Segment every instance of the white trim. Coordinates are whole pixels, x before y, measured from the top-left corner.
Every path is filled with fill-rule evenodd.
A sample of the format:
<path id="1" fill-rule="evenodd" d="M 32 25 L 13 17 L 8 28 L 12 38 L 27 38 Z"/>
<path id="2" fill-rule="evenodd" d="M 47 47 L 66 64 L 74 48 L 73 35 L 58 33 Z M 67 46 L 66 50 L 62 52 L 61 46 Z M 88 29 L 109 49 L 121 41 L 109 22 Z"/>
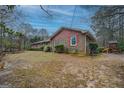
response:
<path id="1" fill-rule="evenodd" d="M 76 46 L 77 44 L 77 40 L 76 35 L 72 35 L 70 38 L 70 46 Z M 72 38 L 75 37 L 76 41 L 76 43 L 74 44 L 72 44 Z"/>

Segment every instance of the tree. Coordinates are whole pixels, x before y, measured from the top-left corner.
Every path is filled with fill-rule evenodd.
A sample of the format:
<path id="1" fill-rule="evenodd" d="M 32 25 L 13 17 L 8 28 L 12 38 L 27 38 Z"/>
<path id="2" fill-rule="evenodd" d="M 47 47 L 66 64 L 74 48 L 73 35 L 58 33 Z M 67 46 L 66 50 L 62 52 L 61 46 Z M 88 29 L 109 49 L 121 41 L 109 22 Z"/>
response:
<path id="1" fill-rule="evenodd" d="M 49 36 L 47 30 L 42 28 L 42 29 L 39 30 L 38 34 L 41 38 L 41 40 L 45 40 L 48 39 Z"/>
<path id="2" fill-rule="evenodd" d="M 1 18 L 0 23 L 0 37 L 1 41 L 0 44 L 1 48 L 1 52 L 2 52 L 4 47 L 3 46 L 3 42 L 2 42 L 5 35 L 4 36 L 5 32 L 5 23 L 6 19 L 10 18 L 10 17 L 12 14 L 14 7 L 14 6 L 7 5 L 5 6 L 0 6 L 0 20 Z"/>
<path id="3" fill-rule="evenodd" d="M 0 6 L 0 20 L 1 18 L 0 23 L 0 41 L 1 39 L 0 43 L 1 51 L 6 50 L 8 46 L 9 45 L 9 48 L 15 45 L 13 45 L 14 43 L 14 36 L 15 38 L 14 31 L 11 29 L 17 26 L 16 24 L 15 26 L 15 22 L 17 25 L 17 21 L 20 19 L 18 18 L 22 15 L 18 12 L 17 7 L 18 6 L 10 5 L 4 5 Z M 5 41 L 7 41 L 7 39 L 10 44 L 7 44 Z"/>
<path id="4" fill-rule="evenodd" d="M 15 32 L 16 40 L 17 43 L 16 44 L 19 51 L 21 51 L 23 48 L 22 44 L 23 44 L 24 39 L 24 35 L 23 34 L 19 32 Z"/>
<path id="5" fill-rule="evenodd" d="M 49 37 L 47 30 L 46 29 L 39 29 L 39 30 L 38 29 L 37 30 L 35 29 L 35 31 L 33 32 L 34 33 L 32 37 L 30 40 L 32 44 L 33 42 L 42 41 L 42 40 L 47 40 Z M 34 32 L 35 32 L 35 33 Z"/>
<path id="6" fill-rule="evenodd" d="M 96 33 L 96 35 L 100 45 L 103 46 L 105 46 L 106 48 L 108 41 L 115 40 L 119 41 L 120 40 L 124 40 L 124 6 L 103 6 L 101 7 L 100 7 L 98 11 L 96 13 L 92 18 L 92 28 Z"/>
<path id="7" fill-rule="evenodd" d="M 22 32 L 23 34 L 23 41 L 24 41 L 23 45 L 24 49 L 28 48 L 30 45 L 30 39 L 33 35 L 34 34 L 34 30 L 32 26 L 33 25 L 28 24 L 30 23 L 23 23 L 25 22 L 21 23 L 19 29 L 18 27 L 19 32 Z"/>
<path id="8" fill-rule="evenodd" d="M 31 38 L 30 41 L 31 43 L 36 42 L 41 40 L 42 39 L 38 36 L 35 36 Z"/>
<path id="9" fill-rule="evenodd" d="M 52 15 L 46 10 L 44 8 L 41 4 L 40 7 L 47 15 L 51 17 Z"/>

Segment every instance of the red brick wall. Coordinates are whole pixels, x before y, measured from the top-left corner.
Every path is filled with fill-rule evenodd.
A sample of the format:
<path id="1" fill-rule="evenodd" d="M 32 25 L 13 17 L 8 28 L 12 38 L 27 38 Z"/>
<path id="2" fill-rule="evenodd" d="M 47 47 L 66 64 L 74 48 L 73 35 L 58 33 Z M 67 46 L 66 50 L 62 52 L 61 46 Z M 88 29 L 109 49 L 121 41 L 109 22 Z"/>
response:
<path id="1" fill-rule="evenodd" d="M 69 49 L 73 50 L 74 49 L 81 51 L 84 51 L 85 43 L 84 39 L 85 41 L 84 36 L 86 35 L 83 35 L 79 32 L 67 30 L 64 30 L 62 31 L 53 38 L 51 42 L 51 45 L 54 49 L 54 46 L 61 44 L 62 44 Z M 77 42 L 76 46 L 70 46 L 70 39 L 72 35 L 76 35 Z"/>

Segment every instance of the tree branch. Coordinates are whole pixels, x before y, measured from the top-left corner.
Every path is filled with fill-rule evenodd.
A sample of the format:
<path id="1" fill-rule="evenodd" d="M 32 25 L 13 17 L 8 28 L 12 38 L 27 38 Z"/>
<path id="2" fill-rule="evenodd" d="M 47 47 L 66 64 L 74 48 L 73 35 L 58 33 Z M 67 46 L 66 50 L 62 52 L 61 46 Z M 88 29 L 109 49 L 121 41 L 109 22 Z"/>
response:
<path id="1" fill-rule="evenodd" d="M 42 7 L 42 5 L 40 5 L 40 7 L 47 15 L 52 16 L 49 12 Z"/>

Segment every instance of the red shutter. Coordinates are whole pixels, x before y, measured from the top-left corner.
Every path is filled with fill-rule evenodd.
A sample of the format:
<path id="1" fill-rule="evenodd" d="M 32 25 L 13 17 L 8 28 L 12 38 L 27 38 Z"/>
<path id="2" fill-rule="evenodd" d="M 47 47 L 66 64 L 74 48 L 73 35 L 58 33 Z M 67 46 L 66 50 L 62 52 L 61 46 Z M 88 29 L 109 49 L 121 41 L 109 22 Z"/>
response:
<path id="1" fill-rule="evenodd" d="M 70 47 L 70 32 L 68 30 L 68 47 Z"/>
<path id="2" fill-rule="evenodd" d="M 79 35 L 77 31 L 76 34 L 76 49 L 78 46 L 79 38 L 78 34 Z"/>

